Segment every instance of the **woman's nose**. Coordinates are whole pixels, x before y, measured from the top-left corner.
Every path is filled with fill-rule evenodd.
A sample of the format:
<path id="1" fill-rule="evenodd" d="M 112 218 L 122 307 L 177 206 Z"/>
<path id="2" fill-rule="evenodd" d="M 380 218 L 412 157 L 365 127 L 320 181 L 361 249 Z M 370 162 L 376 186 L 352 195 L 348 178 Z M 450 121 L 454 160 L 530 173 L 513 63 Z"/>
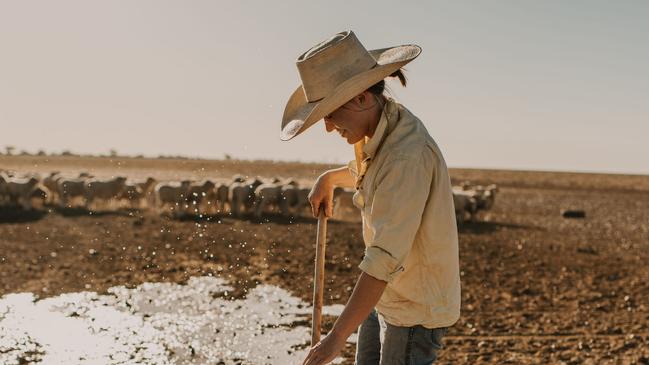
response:
<path id="1" fill-rule="evenodd" d="M 336 129 L 334 124 L 330 122 L 325 119 L 325 127 L 327 132 L 331 132 Z"/>

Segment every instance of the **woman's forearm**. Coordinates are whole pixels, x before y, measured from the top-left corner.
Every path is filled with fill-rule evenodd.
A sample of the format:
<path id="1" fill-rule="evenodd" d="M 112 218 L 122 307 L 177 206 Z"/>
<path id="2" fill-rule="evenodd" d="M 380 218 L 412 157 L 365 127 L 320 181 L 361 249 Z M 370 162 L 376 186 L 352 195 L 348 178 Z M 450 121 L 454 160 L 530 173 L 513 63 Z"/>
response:
<path id="1" fill-rule="evenodd" d="M 360 276 L 352 293 L 343 311 L 335 323 L 329 335 L 336 337 L 341 341 L 345 341 L 358 327 L 368 316 L 380 298 L 388 282 L 377 279 L 363 272 Z"/>
<path id="2" fill-rule="evenodd" d="M 348 168 L 346 166 L 326 171 L 323 175 L 328 181 L 332 186 L 347 188 L 351 188 L 355 187 L 355 181 Z"/>

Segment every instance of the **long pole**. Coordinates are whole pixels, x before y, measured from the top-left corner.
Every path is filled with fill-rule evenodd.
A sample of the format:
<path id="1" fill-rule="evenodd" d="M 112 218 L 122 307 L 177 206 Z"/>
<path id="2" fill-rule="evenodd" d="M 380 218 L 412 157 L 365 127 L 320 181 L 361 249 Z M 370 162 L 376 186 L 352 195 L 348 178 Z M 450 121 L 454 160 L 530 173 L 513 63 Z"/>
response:
<path id="1" fill-rule="evenodd" d="M 324 211 L 324 207 L 320 208 L 318 218 L 315 266 L 313 301 L 312 326 L 312 330 L 311 347 L 320 342 L 321 330 L 321 320 L 323 301 L 324 279 L 324 265 L 326 241 L 327 222 L 327 218 Z M 364 138 L 354 145 L 354 152 L 357 165 L 357 170 L 360 175 L 362 156 L 362 149 L 366 142 Z"/>
<path id="2" fill-rule="evenodd" d="M 327 218 L 324 212 L 324 207 L 319 210 L 317 233 L 315 267 L 313 301 L 312 330 L 311 347 L 320 342 L 323 299 L 324 280 L 326 239 L 327 223 Z"/>

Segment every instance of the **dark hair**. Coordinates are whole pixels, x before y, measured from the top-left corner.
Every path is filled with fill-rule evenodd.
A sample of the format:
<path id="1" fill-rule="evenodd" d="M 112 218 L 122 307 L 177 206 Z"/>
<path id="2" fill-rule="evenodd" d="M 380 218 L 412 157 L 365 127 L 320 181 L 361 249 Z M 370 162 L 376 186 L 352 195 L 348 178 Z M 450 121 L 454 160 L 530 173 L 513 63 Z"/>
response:
<path id="1" fill-rule="evenodd" d="M 385 89 L 385 80 L 380 81 L 369 88 L 366 90 L 373 94 L 378 95 L 382 95 Z M 389 76 L 390 77 L 397 77 L 402 85 L 402 86 L 406 87 L 407 80 L 404 73 L 405 69 L 400 68 Z"/>

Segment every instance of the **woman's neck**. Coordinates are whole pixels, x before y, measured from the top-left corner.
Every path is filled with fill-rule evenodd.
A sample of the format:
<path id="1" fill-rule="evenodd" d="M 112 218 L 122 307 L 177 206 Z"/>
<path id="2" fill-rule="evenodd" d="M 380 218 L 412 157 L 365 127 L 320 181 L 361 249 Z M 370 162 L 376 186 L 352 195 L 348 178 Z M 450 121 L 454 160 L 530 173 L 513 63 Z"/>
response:
<path id="1" fill-rule="evenodd" d="M 375 97 L 375 106 L 377 107 L 371 109 L 370 111 L 372 114 L 371 118 L 366 135 L 368 138 L 372 138 L 380 121 L 383 111 L 385 105 L 387 101 L 383 95 Z"/>

